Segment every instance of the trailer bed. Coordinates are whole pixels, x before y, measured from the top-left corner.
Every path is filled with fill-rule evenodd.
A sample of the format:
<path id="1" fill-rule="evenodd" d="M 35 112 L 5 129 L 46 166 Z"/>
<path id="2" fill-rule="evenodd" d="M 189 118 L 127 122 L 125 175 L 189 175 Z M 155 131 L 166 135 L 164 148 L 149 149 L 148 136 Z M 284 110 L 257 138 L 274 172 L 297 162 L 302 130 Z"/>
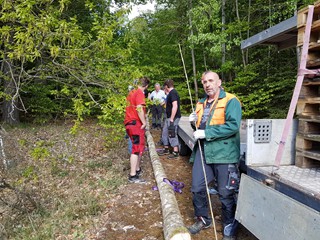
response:
<path id="1" fill-rule="evenodd" d="M 281 165 L 279 169 L 274 171 L 275 175 L 272 175 L 272 166 L 259 166 L 249 165 L 245 170 L 248 175 L 261 182 L 266 182 L 267 179 L 272 180 L 274 184 L 273 188 L 282 193 L 320 212 L 320 168 L 301 168 L 294 165 Z M 179 124 L 178 133 L 181 144 L 181 149 L 186 148 L 193 149 L 195 142 L 193 138 L 193 130 L 190 125 L 188 117 L 182 117 Z M 253 142 L 252 137 L 251 128 L 244 120 L 240 129 L 241 147 L 240 151 L 243 158 L 242 165 L 240 162 L 240 169 L 244 162 L 244 158 L 246 158 L 246 153 L 248 142 Z M 275 132 L 280 132 L 275 128 L 282 122 L 275 122 L 276 127 L 273 127 Z M 270 152 L 266 155 L 273 159 Z M 258 145 L 258 149 L 262 150 L 262 145 Z M 250 119 L 248 122 L 252 125 Z"/>
<path id="2" fill-rule="evenodd" d="M 314 209 L 319 212 L 320 210 L 320 168 L 302 168 L 292 165 L 288 166 L 282 166 L 272 174 L 272 166 L 264 167 L 251 167 L 253 166 L 247 168 L 247 174 L 260 182 L 264 182 L 280 192 L 310 207 Z M 268 179 L 273 181 L 268 183 Z"/>

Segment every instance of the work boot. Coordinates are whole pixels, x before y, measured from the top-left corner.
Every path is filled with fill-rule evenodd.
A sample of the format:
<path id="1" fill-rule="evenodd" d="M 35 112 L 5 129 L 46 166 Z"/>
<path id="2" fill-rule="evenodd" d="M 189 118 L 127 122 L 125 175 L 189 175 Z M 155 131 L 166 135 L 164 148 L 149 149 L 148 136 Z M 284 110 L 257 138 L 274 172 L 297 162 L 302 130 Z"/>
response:
<path id="1" fill-rule="evenodd" d="M 177 152 L 172 152 L 172 154 L 171 154 L 166 158 L 170 159 L 174 159 L 179 157 L 179 153 Z"/>
<path id="2" fill-rule="evenodd" d="M 192 226 L 188 227 L 188 229 L 191 234 L 195 234 L 201 231 L 201 230 L 209 228 L 212 224 L 212 222 L 206 222 L 203 217 L 198 217 L 196 221 Z"/>
<path id="3" fill-rule="evenodd" d="M 236 234 L 239 224 L 239 222 L 238 221 L 234 219 L 233 222 L 225 226 L 224 225 L 223 232 L 223 236 L 224 234 L 223 240 L 236 240 Z"/>
<path id="4" fill-rule="evenodd" d="M 236 240 L 236 236 L 223 236 L 223 239 L 221 240 Z"/>
<path id="5" fill-rule="evenodd" d="M 168 148 L 164 148 L 164 149 L 156 153 L 160 156 L 166 155 L 170 154 L 170 152 Z"/>

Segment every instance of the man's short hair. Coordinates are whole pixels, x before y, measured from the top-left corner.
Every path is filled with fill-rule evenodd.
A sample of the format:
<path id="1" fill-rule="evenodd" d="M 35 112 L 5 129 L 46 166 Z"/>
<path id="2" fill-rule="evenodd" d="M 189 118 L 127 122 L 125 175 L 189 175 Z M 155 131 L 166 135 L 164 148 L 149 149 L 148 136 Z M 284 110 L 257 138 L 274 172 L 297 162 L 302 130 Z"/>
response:
<path id="1" fill-rule="evenodd" d="M 160 86 L 160 84 L 158 83 L 156 83 L 155 86 Z"/>
<path id="2" fill-rule="evenodd" d="M 150 80 L 148 77 L 141 77 L 140 79 L 139 77 L 138 85 L 143 86 L 141 87 L 146 87 L 148 84 L 149 86 Z"/>
<path id="3" fill-rule="evenodd" d="M 171 79 L 167 79 L 166 81 L 165 79 L 164 86 L 167 86 L 169 88 L 174 87 L 174 81 Z"/>
<path id="4" fill-rule="evenodd" d="M 203 77 L 207 74 L 211 72 L 212 73 L 214 73 L 218 75 L 219 79 L 221 79 L 220 73 L 215 72 L 211 70 L 207 70 L 204 72 L 203 73 L 201 77 L 201 81 Z"/>

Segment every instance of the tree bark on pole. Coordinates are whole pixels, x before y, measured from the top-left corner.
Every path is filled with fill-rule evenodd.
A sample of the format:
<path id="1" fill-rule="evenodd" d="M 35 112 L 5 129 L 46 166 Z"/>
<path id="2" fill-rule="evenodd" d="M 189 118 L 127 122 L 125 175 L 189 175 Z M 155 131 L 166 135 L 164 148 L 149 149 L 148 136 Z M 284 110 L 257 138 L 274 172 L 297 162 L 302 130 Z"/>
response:
<path id="1" fill-rule="evenodd" d="M 163 181 L 164 178 L 167 178 L 161 163 L 158 155 L 156 151 L 155 145 L 151 134 L 147 129 L 146 134 L 147 140 L 150 157 L 156 181 L 160 196 L 162 211 L 163 218 L 163 222 L 164 240 L 191 240 L 190 234 L 188 230 L 184 225 L 181 214 L 179 210 L 174 191 L 168 184 Z"/>

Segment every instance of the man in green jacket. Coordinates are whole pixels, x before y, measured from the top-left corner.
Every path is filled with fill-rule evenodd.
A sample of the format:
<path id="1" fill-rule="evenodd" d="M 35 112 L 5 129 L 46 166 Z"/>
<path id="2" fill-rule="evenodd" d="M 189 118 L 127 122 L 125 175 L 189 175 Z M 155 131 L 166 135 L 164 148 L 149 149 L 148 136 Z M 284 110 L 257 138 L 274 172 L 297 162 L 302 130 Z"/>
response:
<path id="1" fill-rule="evenodd" d="M 236 231 L 239 223 L 235 220 L 236 196 L 239 185 L 239 176 L 238 165 L 240 153 L 240 136 L 239 132 L 242 114 L 240 102 L 235 95 L 225 92 L 221 87 L 221 81 L 217 73 L 210 71 L 206 71 L 202 76 L 202 83 L 207 96 L 199 101 L 197 104 L 195 113 L 190 114 L 189 121 L 195 124 L 197 130 L 194 133 L 194 139 L 200 141 L 201 151 L 196 143 L 190 161 L 193 162 L 192 177 L 192 186 L 194 211 L 197 218 L 196 222 L 188 228 L 191 233 L 195 234 L 202 230 L 211 226 L 212 220 L 208 210 L 207 186 L 204 175 L 205 172 L 208 184 L 215 179 L 217 185 L 217 189 L 222 206 L 223 240 L 232 239 L 236 239 Z M 202 165 L 204 165 L 204 172 Z"/>

